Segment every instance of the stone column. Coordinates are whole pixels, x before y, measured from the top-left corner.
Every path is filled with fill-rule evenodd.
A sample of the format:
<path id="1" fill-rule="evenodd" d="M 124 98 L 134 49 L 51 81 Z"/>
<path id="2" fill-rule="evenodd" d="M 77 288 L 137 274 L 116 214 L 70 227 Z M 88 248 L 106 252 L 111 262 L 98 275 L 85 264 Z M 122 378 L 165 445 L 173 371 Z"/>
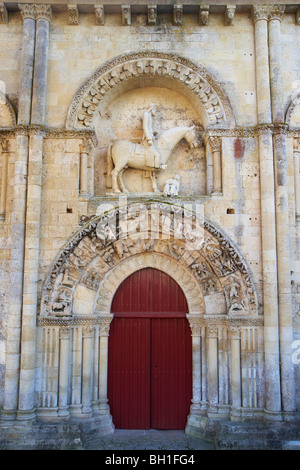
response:
<path id="1" fill-rule="evenodd" d="M 35 6 L 31 4 L 21 4 L 20 8 L 23 22 L 23 31 L 22 54 L 20 69 L 18 124 L 16 131 L 16 153 L 14 173 L 14 187 L 11 230 L 10 288 L 9 295 L 9 312 L 7 326 L 7 341 L 6 346 L 7 350 L 2 419 L 15 419 L 18 403 L 18 393 L 20 358 L 21 315 L 22 307 L 23 273 L 25 231 L 27 176 L 28 146 L 27 126 L 30 122 L 31 103 L 33 74 L 35 39 Z"/>
<path id="2" fill-rule="evenodd" d="M 258 136 L 258 145 L 260 166 L 261 214 L 263 285 L 264 342 L 265 362 L 266 403 L 265 408 L 268 416 L 279 417 L 281 409 L 281 400 L 279 358 L 278 312 L 277 269 L 276 228 L 274 192 L 274 174 L 271 107 L 269 72 L 268 41 L 268 23 L 269 7 L 264 5 L 254 5 L 253 10 L 253 15 L 255 35 L 255 56 L 256 72 Z"/>
<path id="3" fill-rule="evenodd" d="M 90 143 L 88 139 L 83 139 L 83 141 L 81 145 L 80 146 L 80 168 L 79 189 L 79 195 L 82 196 L 87 197 L 89 192 L 88 187 L 88 162 L 89 152 L 91 148 L 91 147 Z"/>
<path id="4" fill-rule="evenodd" d="M 70 341 L 70 327 L 64 327 L 60 329 L 60 344 L 59 367 L 59 375 L 58 398 L 58 416 L 63 417 L 69 417 L 68 402 L 68 395 L 69 363 Z"/>
<path id="5" fill-rule="evenodd" d="M 51 16 L 51 7 L 46 5 L 35 6 L 37 18 L 33 92 L 29 148 L 28 181 L 26 216 L 26 226 L 24 260 L 23 301 L 22 320 L 21 353 L 18 419 L 28 419 L 34 417 L 34 400 L 35 366 L 36 332 L 37 298 L 37 293 L 39 273 L 39 250 L 40 228 L 42 172 L 43 138 L 44 133 L 42 127 L 44 123 L 45 113 L 46 89 L 49 31 L 49 23 Z"/>
<path id="6" fill-rule="evenodd" d="M 201 321 L 198 315 L 188 315 L 187 317 L 191 328 L 192 334 L 192 365 L 193 371 L 192 375 L 193 385 L 193 392 L 191 410 L 191 414 L 199 414 L 201 407 L 201 391 L 202 387 L 201 380 Z"/>
<path id="7" fill-rule="evenodd" d="M 293 139 L 294 161 L 294 175 L 295 197 L 295 208 L 296 226 L 298 226 L 300 222 L 300 160 L 300 138 L 295 138 Z"/>
<path id="8" fill-rule="evenodd" d="M 274 149 L 276 217 L 277 253 L 278 291 L 280 360 L 282 403 L 282 410 L 287 414 L 294 413 L 296 409 L 295 398 L 295 390 L 294 367 L 291 359 L 293 336 L 292 311 L 291 276 L 290 247 L 289 218 L 288 181 L 286 141 L 287 126 L 284 122 L 284 108 L 282 96 L 283 82 L 281 68 L 281 35 L 280 28 L 281 20 L 286 6 L 280 5 L 272 5 L 269 20 L 269 50 L 272 117 L 274 126 L 273 145 Z"/>
<path id="9" fill-rule="evenodd" d="M 5 220 L 6 208 L 7 183 L 7 179 L 8 159 L 8 140 L 3 138 L 0 142 L 0 146 L 2 149 L 2 176 L 1 183 L 0 204 L 0 222 L 1 220 Z"/>
<path id="10" fill-rule="evenodd" d="M 222 140 L 220 137 L 211 137 L 209 141 L 210 141 L 210 145 L 212 150 L 213 158 L 212 156 L 213 164 L 213 193 L 217 193 L 217 194 L 222 192 L 222 160 L 221 156 Z"/>
<path id="11" fill-rule="evenodd" d="M 91 404 L 92 396 L 92 340 L 93 328 L 89 326 L 83 328 L 83 348 L 82 371 L 82 412 L 83 414 L 91 416 L 92 412 Z"/>
<path id="12" fill-rule="evenodd" d="M 218 326 L 207 326 L 207 358 L 208 380 L 208 416 L 213 418 L 217 416 L 218 410 L 218 351 Z"/>
<path id="13" fill-rule="evenodd" d="M 109 408 L 107 394 L 107 385 L 108 363 L 108 340 L 109 330 L 110 324 L 113 318 L 113 315 L 106 315 L 101 317 L 100 330 L 99 365 L 99 409 L 100 413 L 105 414 L 109 414 Z"/>
<path id="14" fill-rule="evenodd" d="M 232 403 L 231 419 L 235 420 L 235 417 L 240 417 L 241 399 L 241 362 L 240 339 L 240 328 L 231 326 L 230 329 L 230 337 L 231 359 L 231 385 Z"/>

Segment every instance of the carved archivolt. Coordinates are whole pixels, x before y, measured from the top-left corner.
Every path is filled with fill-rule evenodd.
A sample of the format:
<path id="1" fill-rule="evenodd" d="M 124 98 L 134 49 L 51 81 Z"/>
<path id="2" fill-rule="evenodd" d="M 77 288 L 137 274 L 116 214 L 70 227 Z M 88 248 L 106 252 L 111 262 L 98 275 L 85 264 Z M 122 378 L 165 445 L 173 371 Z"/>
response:
<path id="1" fill-rule="evenodd" d="M 296 106 L 300 105 L 300 89 L 298 89 L 293 95 L 291 100 L 287 108 L 285 122 L 288 124 L 290 124 L 292 115 L 296 107 Z"/>
<path id="2" fill-rule="evenodd" d="M 149 51 L 141 53 L 135 53 L 119 56 L 100 67 L 82 86 L 75 95 L 68 112 L 66 127 L 70 129 L 89 128 L 93 127 L 93 118 L 100 103 L 116 87 L 122 86 L 131 80 L 148 77 L 159 78 L 161 83 L 170 79 L 178 82 L 178 86 L 184 87 L 200 103 L 204 113 L 204 119 L 207 125 L 229 125 L 234 123 L 233 113 L 228 100 L 221 88 L 206 70 L 189 60 L 174 54 Z"/>
<path id="3" fill-rule="evenodd" d="M 44 284 L 41 302 L 41 318 L 58 319 L 104 315 L 109 314 L 113 295 L 122 281 L 133 272 L 144 267 L 155 267 L 164 271 L 176 280 L 186 296 L 190 315 L 195 313 L 215 317 L 223 315 L 241 319 L 257 317 L 258 311 L 256 292 L 246 265 L 235 247 L 224 235 L 209 222 L 204 221 L 200 228 L 195 226 L 196 216 L 188 213 L 181 207 L 159 202 L 145 205 L 139 204 L 117 208 L 100 216 L 93 216 L 85 220 L 83 224 L 72 236 L 62 249 L 51 267 Z"/>
<path id="4" fill-rule="evenodd" d="M 16 115 L 14 109 L 12 105 L 5 95 L 0 90 L 0 128 L 3 127 L 12 127 L 16 125 Z"/>

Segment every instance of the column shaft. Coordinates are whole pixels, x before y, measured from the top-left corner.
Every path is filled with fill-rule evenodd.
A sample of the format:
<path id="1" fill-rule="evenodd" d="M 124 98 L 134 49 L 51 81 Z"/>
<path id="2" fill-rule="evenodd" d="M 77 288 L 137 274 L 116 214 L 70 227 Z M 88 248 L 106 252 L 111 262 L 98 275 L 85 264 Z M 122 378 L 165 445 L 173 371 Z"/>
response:
<path id="1" fill-rule="evenodd" d="M 269 42 L 270 74 L 272 109 L 272 116 L 275 129 L 273 138 L 274 150 L 275 174 L 276 220 L 277 252 L 278 292 L 279 314 L 279 334 L 281 373 L 282 408 L 286 412 L 294 412 L 296 407 L 295 402 L 295 384 L 293 364 L 291 359 L 293 335 L 292 310 L 291 277 L 290 246 L 289 219 L 288 182 L 286 138 L 286 127 L 282 124 L 284 120 L 284 110 L 282 98 L 282 94 L 281 49 L 281 33 L 280 28 L 281 20 L 284 10 L 284 6 L 274 6 L 269 23 Z"/>
<path id="2" fill-rule="evenodd" d="M 257 101 L 258 141 L 260 167 L 261 195 L 261 222 L 262 244 L 263 292 L 264 334 L 265 366 L 266 401 L 265 408 L 272 416 L 280 414 L 281 406 L 280 375 L 279 368 L 278 300 L 277 277 L 276 221 L 275 216 L 273 146 L 271 124 L 272 120 L 268 44 L 268 23 L 269 7 L 264 5 L 253 6 L 253 14 L 255 34 L 255 53 L 256 75 Z"/>

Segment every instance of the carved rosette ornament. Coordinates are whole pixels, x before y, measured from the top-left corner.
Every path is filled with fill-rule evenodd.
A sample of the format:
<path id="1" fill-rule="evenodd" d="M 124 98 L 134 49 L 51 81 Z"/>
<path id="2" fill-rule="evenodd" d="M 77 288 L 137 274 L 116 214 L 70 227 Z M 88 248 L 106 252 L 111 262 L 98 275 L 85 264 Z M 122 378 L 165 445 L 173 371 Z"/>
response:
<path id="1" fill-rule="evenodd" d="M 67 129 L 91 128 L 93 124 L 93 118 L 101 102 L 111 90 L 131 79 L 148 76 L 170 79 L 178 81 L 195 95 L 202 107 L 209 125 L 222 125 L 234 122 L 232 110 L 228 100 L 220 87 L 204 69 L 190 61 L 174 54 L 147 51 L 147 52 L 130 54 L 118 57 L 99 68 L 93 75 L 80 89 L 75 96 L 68 113 L 67 124 Z"/>

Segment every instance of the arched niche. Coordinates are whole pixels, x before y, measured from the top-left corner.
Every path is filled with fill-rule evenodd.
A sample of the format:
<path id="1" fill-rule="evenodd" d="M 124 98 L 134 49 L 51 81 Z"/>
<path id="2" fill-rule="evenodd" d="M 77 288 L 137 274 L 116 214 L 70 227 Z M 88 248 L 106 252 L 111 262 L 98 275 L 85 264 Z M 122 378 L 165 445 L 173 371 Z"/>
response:
<path id="1" fill-rule="evenodd" d="M 300 89 L 299 89 L 294 92 L 290 101 L 287 107 L 286 113 L 286 117 L 285 121 L 291 128 L 295 128 L 300 126 Z"/>
<path id="2" fill-rule="evenodd" d="M 12 105 L 8 99 L 5 95 L 5 94 L 0 91 L 0 128 L 10 128 L 16 125 L 16 117 L 14 109 Z"/>
<path id="3" fill-rule="evenodd" d="M 226 126 L 234 125 L 234 118 L 229 101 L 221 87 L 206 69 L 187 59 L 175 54 L 150 51 L 121 55 L 107 62 L 96 70 L 94 74 L 83 84 L 74 97 L 68 112 L 66 125 L 68 129 L 93 128 L 96 115 L 104 111 L 108 103 L 112 102 L 115 98 L 131 90 L 141 87 L 159 87 L 171 89 L 183 94 L 199 109 L 204 127 L 217 125 Z"/>
<path id="4" fill-rule="evenodd" d="M 209 127 L 234 125 L 234 118 L 230 104 L 222 88 L 204 68 L 187 59 L 174 54 L 148 51 L 141 53 L 125 54 L 109 61 L 102 66 L 83 84 L 74 97 L 68 112 L 66 125 L 68 129 L 94 129 L 100 142 L 94 153 L 94 172 L 91 176 L 94 180 L 94 196 L 102 196 L 111 191 L 105 175 L 110 175 L 111 170 L 108 166 L 108 149 L 111 141 L 123 139 L 136 143 L 140 143 L 143 132 L 143 115 L 153 102 L 156 106 L 157 112 L 154 121 L 154 130 L 158 132 L 158 137 L 165 131 L 180 126 L 195 126 L 198 143 L 198 149 L 191 149 L 185 139 L 181 140 L 174 149 L 165 170 L 156 173 L 158 190 L 162 191 L 167 180 L 177 175 L 181 176 L 180 195 L 185 196 L 193 194 L 207 195 L 207 165 L 206 154 L 202 136 L 205 128 Z M 153 183 L 150 172 L 133 169 L 129 166 L 122 176 L 125 186 L 130 193 L 144 194 L 153 192 Z"/>

